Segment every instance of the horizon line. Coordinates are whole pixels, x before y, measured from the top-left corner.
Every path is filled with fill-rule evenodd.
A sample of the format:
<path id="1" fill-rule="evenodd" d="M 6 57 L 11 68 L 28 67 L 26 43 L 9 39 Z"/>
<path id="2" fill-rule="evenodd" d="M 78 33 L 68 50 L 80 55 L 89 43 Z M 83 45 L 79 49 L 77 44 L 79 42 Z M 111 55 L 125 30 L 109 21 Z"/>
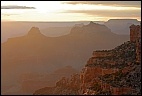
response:
<path id="1" fill-rule="evenodd" d="M 21 21 L 7 20 L 1 20 L 1 22 L 44 22 L 42 23 L 51 22 L 91 22 L 89 21 L 98 22 L 106 22 L 110 20 L 135 20 L 140 21 L 142 20 L 134 19 L 109 19 L 105 21 L 96 21 L 90 20 L 86 20 L 82 21 L 84 20 L 80 21 Z"/>

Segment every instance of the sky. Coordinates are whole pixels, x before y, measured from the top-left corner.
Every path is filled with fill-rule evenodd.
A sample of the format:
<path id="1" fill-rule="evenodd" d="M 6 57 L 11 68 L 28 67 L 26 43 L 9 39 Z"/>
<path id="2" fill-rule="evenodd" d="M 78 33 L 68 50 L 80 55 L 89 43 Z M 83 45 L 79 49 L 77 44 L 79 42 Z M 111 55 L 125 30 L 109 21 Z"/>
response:
<path id="1" fill-rule="evenodd" d="M 1 1 L 1 20 L 4 21 L 41 21 L 45 22 L 52 21 L 106 21 L 110 19 L 136 19 L 140 21 L 141 21 L 141 1 Z"/>

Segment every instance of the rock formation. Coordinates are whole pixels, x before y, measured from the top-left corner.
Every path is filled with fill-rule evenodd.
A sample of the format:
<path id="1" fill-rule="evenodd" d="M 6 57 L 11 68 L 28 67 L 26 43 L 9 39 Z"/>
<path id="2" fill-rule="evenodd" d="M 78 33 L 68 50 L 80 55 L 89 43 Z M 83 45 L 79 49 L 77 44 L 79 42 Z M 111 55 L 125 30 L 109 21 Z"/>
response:
<path id="1" fill-rule="evenodd" d="M 65 78 L 63 78 L 57 82 L 55 87 L 49 88 L 40 89 L 36 91 L 35 91 L 34 95 L 39 95 L 56 94 L 70 94 L 71 91 L 72 94 L 79 95 L 141 95 L 141 66 L 141 62 L 140 58 L 141 54 L 140 47 L 141 49 L 141 41 L 140 43 L 141 36 L 139 35 L 141 31 L 140 32 L 141 28 L 142 27 L 133 25 L 130 28 L 130 41 L 125 42 L 111 50 L 98 50 L 93 52 L 93 56 L 87 61 L 87 63 L 80 73 L 80 79 L 73 79 L 74 75 L 71 80 L 69 80 Z M 50 89 L 52 93 L 51 94 L 48 90 Z M 78 91 L 73 91 L 73 90 L 77 90 Z"/>
<path id="2" fill-rule="evenodd" d="M 111 50 L 95 51 L 93 53 L 93 57 L 91 57 L 85 66 L 80 75 L 81 83 L 81 94 L 94 95 L 140 95 L 141 93 L 141 80 L 140 82 L 141 74 L 141 67 L 140 69 L 141 63 L 141 59 L 140 61 L 141 53 L 140 47 L 141 43 L 141 40 L 140 42 L 141 36 L 138 34 L 142 34 L 140 33 L 141 28 L 139 25 L 135 26 L 136 25 L 132 25 L 131 27 L 130 25 L 130 41 L 125 42 L 122 45 L 118 46 Z"/>
<path id="3" fill-rule="evenodd" d="M 136 58 L 137 62 L 140 62 L 141 60 L 141 25 L 134 25 L 134 24 L 130 26 L 130 40 L 131 42 L 135 42 L 136 44 L 136 55 L 137 53 Z"/>
<path id="4" fill-rule="evenodd" d="M 130 34 L 129 30 L 129 26 L 133 25 L 131 24 L 139 25 L 140 23 L 141 22 L 136 19 L 109 19 L 108 21 L 103 24 L 106 25 L 109 29 L 110 27 L 111 31 L 117 34 Z"/>
<path id="5" fill-rule="evenodd" d="M 13 85 L 13 83 L 17 81 L 20 76 L 25 73 L 43 73 L 47 72 L 51 73 L 57 69 L 61 68 L 67 65 L 67 64 L 78 70 L 82 69 L 83 66 L 86 61 L 90 55 L 90 54 L 93 50 L 100 49 L 109 49 L 120 44 L 125 41 L 129 40 L 129 36 L 122 36 L 114 34 L 104 25 L 97 24 L 92 22 L 90 22 L 90 23 L 81 27 L 73 27 L 71 30 L 70 34 L 58 37 L 47 37 L 40 33 L 39 29 L 35 27 L 31 28 L 27 34 L 27 35 L 19 37 L 11 38 L 6 42 L 2 43 L 1 52 L 2 52 L 1 57 L 2 62 L 1 66 L 2 68 L 2 86 L 8 86 Z M 25 84 L 30 82 L 26 82 L 22 83 Z M 10 89 L 7 87 L 6 87 L 8 91 Z M 25 90 L 26 86 L 24 86 Z M 33 86 L 32 83 L 31 86 Z M 33 93 L 32 90 L 31 93 Z"/>

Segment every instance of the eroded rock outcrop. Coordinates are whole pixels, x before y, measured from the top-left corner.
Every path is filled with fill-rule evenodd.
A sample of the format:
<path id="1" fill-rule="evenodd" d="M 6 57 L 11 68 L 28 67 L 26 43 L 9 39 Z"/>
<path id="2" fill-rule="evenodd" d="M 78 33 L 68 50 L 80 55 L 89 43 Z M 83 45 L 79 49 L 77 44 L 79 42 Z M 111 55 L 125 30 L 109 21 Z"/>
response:
<path id="1" fill-rule="evenodd" d="M 133 25 L 129 28 L 131 28 L 130 33 L 131 33 L 130 37 L 130 41 L 125 42 L 119 46 L 118 46 L 111 50 L 98 50 L 93 52 L 93 56 L 87 61 L 87 63 L 80 73 L 80 75 L 73 75 L 70 80 L 68 78 L 64 78 L 64 77 L 56 83 L 56 86 L 51 88 L 52 90 L 53 91 L 48 92 L 49 88 L 44 88 L 44 90 L 40 89 L 35 92 L 34 95 L 47 95 L 52 94 L 65 95 L 70 95 L 68 94 L 75 95 L 141 95 L 141 58 L 140 60 L 141 54 L 141 49 L 140 51 L 141 45 L 141 37 L 139 31 L 140 33 L 141 28 L 140 26 L 135 26 Z M 139 28 L 140 28 L 140 29 L 136 29 Z"/>
<path id="2" fill-rule="evenodd" d="M 140 38 L 141 40 L 140 33 L 141 28 L 138 24 L 138 26 L 132 25 L 130 31 L 130 41 L 124 42 L 122 45 L 118 46 L 111 50 L 94 51 L 93 53 L 93 57 L 90 58 L 85 66 L 80 75 L 81 77 L 81 94 L 92 95 L 136 95 L 140 95 L 141 93 L 141 78 L 141 62 L 140 58 L 141 56 L 141 52 L 140 48 L 141 43 Z"/>

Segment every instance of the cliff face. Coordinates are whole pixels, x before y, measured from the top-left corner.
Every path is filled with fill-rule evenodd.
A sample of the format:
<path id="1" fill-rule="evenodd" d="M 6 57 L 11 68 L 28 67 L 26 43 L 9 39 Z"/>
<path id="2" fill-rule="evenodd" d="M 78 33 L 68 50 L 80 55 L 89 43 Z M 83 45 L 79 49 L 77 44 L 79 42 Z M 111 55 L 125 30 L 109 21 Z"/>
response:
<path id="1" fill-rule="evenodd" d="M 85 66 L 82 70 L 79 78 L 79 75 L 74 75 L 70 78 L 72 79 L 64 78 L 61 79 L 61 80 L 57 82 L 55 87 L 48 88 L 44 88 L 36 91 L 34 94 L 35 95 L 45 95 L 49 94 L 54 95 L 60 94 L 63 95 L 68 94 L 83 95 L 81 94 L 88 95 L 140 95 L 141 93 L 141 87 L 140 83 L 141 77 L 141 67 L 140 62 L 137 62 L 136 57 L 137 57 L 137 53 L 136 49 L 137 47 L 135 42 L 127 41 L 128 42 L 124 42 L 122 45 L 118 46 L 111 50 L 95 51 L 93 52 L 93 56 L 90 58 Z M 47 90 L 51 90 L 50 92 Z"/>
<path id="2" fill-rule="evenodd" d="M 129 37 L 122 36 L 111 33 L 111 30 L 109 29 L 104 25 L 97 24 L 92 22 L 91 22 L 87 25 L 81 26 L 77 26 L 73 27 L 70 34 L 68 35 L 63 36 L 59 37 L 47 37 L 42 34 L 41 34 L 39 29 L 35 27 L 31 28 L 28 33 L 27 35 L 21 37 L 11 38 L 6 42 L 2 44 L 2 59 L 2 83 L 4 87 L 7 86 L 15 84 L 12 82 L 17 82 L 18 78 L 20 78 L 20 75 L 26 73 L 30 72 L 32 73 L 39 72 L 43 73 L 47 71 L 47 70 L 50 72 L 54 71 L 59 68 L 62 67 L 66 66 L 66 64 L 70 65 L 77 69 L 81 69 L 83 65 L 86 61 L 90 55 L 90 52 L 97 49 L 109 49 L 114 47 L 129 39 Z M 29 92 L 33 93 L 33 87 L 36 88 L 34 85 L 38 82 L 28 81 L 23 83 L 22 82 L 25 91 L 29 93 Z M 108 53 L 104 51 L 102 55 L 102 52 L 97 52 L 97 57 L 100 56 L 100 58 L 108 56 L 111 56 L 111 52 Z M 29 87 L 29 84 L 31 84 L 31 87 Z M 8 90 L 9 92 L 9 89 L 5 89 Z M 113 61 L 110 62 L 113 63 Z M 34 83 L 29 83 L 32 82 Z M 53 83 L 48 83 L 51 84 Z M 39 86 L 41 85 L 40 83 Z"/>
<path id="3" fill-rule="evenodd" d="M 108 94 L 108 95 L 122 95 L 123 94 L 133 94 L 134 95 L 140 94 L 140 76 L 141 76 L 140 71 L 140 62 L 136 62 L 136 43 L 130 42 L 130 41 L 126 42 L 125 43 L 111 50 L 106 51 L 102 51 L 102 54 L 101 54 L 101 51 L 100 51 L 97 53 L 97 51 L 96 52 L 93 52 L 94 55 L 91 57 L 85 66 L 80 75 L 81 76 L 81 94 L 88 94 L 88 95 L 93 94 L 94 95 Z M 104 57 L 103 56 L 100 56 L 100 53 L 101 55 L 104 55 Z M 109 54 L 109 55 L 106 55 L 106 54 Z M 104 52 L 106 53 L 104 54 Z"/>
<path id="4" fill-rule="evenodd" d="M 94 95 L 105 95 L 103 94 L 112 95 L 140 95 L 141 93 L 141 69 L 141 40 L 140 32 L 141 28 L 138 24 L 137 26 L 133 25 L 131 26 L 130 27 L 130 41 L 126 42 L 125 41 L 122 45 L 118 46 L 111 50 L 94 51 L 93 53 L 93 57 L 90 58 L 82 71 L 80 75 L 81 83 L 81 94 Z"/>
<path id="5" fill-rule="evenodd" d="M 80 79 L 77 74 L 76 76 L 75 74 L 70 80 L 65 78 L 63 78 L 59 81 L 56 83 L 56 87 L 49 88 L 52 89 L 51 93 L 48 92 L 48 88 L 41 89 L 36 91 L 33 95 L 39 95 L 39 94 L 43 95 L 48 94 L 70 94 L 83 95 L 81 94 L 88 95 L 140 95 L 141 93 L 141 62 L 140 57 L 141 52 L 140 47 L 141 49 L 141 44 L 140 40 L 141 38 L 139 34 L 133 34 L 133 32 L 139 33 L 141 29 L 133 31 L 131 31 L 137 28 L 137 27 L 138 26 L 132 26 L 130 32 L 131 33 L 130 38 L 135 38 L 134 39 L 130 39 L 130 41 L 125 42 L 119 46 L 118 46 L 111 50 L 98 50 L 93 52 L 93 56 L 87 61 L 87 63 L 80 73 Z M 77 79 L 72 79 L 74 78 L 75 75 L 76 78 Z M 138 28 L 142 28 L 140 27 L 138 27 Z"/>

